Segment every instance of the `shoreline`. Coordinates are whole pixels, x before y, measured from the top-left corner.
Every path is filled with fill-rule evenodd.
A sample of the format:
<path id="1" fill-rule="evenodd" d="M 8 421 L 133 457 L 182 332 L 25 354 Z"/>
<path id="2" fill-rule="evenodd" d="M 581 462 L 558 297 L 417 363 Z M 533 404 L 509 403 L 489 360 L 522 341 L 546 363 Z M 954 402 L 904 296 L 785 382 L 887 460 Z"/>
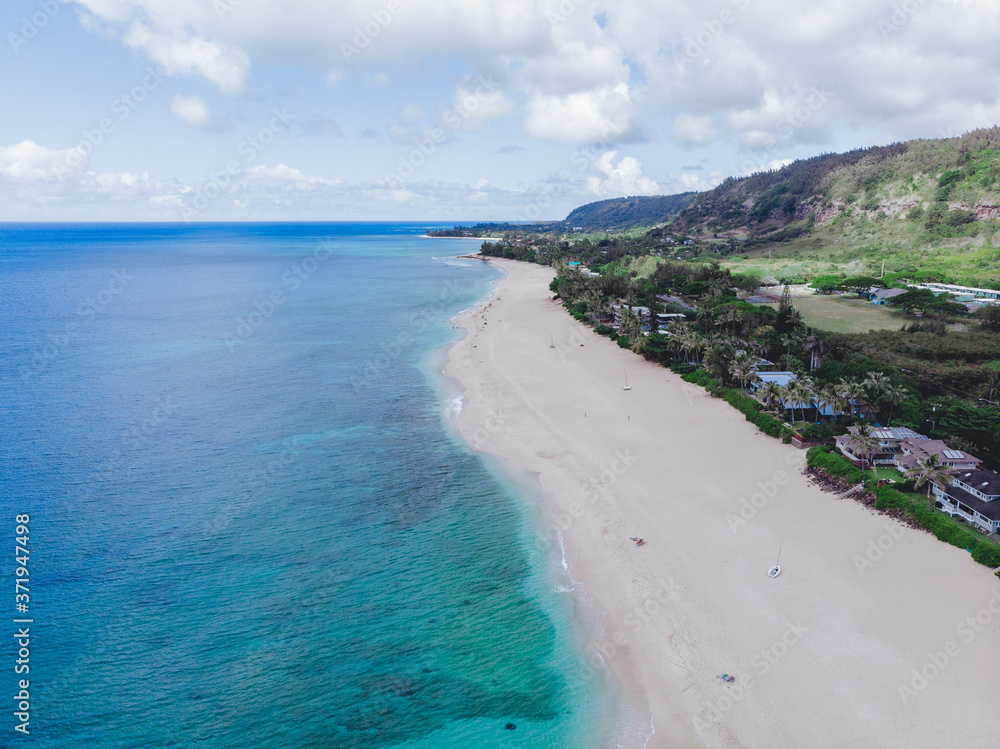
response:
<path id="1" fill-rule="evenodd" d="M 999 666 L 1000 606 L 997 578 L 957 550 L 852 503 L 837 502 L 801 474 L 805 454 L 762 435 L 741 414 L 666 370 L 631 354 L 572 319 L 548 293 L 549 267 L 489 259 L 507 274 L 494 285 L 490 303 L 469 309 L 457 320 L 467 333 L 449 349 L 446 374 L 465 387 L 458 426 L 469 445 L 537 478 L 549 523 L 540 533 L 562 536 L 568 570 L 603 616 L 603 630 L 584 644 L 587 660 L 605 668 L 625 692 L 649 704 L 653 732 L 646 747 L 943 746 L 988 747 L 995 743 L 993 670 Z M 783 572 L 777 580 L 766 577 L 780 547 Z M 858 555 L 878 558 L 862 570 L 855 564 Z M 981 631 L 963 630 L 963 622 L 978 617 Z M 624 393 L 620 379 L 626 366 L 632 390 Z M 737 675 L 732 685 L 715 678 L 723 672 Z M 648 544 L 638 549 L 628 537 L 644 536 Z M 946 666 L 933 665 L 939 653 Z"/>

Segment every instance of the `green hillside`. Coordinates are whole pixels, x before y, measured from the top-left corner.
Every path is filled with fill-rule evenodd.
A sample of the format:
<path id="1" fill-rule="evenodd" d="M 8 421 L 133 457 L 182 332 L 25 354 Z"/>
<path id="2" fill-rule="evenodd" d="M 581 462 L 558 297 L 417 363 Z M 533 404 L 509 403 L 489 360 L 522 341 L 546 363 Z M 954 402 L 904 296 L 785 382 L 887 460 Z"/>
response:
<path id="1" fill-rule="evenodd" d="M 584 205 L 572 211 L 563 222 L 572 228 L 580 227 L 588 231 L 621 231 L 643 226 L 650 226 L 671 220 L 687 207 L 699 194 L 692 192 L 673 195 L 619 198 L 600 201 Z"/>
<path id="2" fill-rule="evenodd" d="M 697 234 L 741 238 L 745 264 L 769 275 L 806 277 L 832 271 L 864 272 L 877 270 L 885 260 L 887 271 L 925 274 L 972 285 L 995 286 L 1000 282 L 1000 129 L 993 128 L 946 140 L 923 140 L 799 161 L 781 170 L 740 180 L 728 180 L 716 189 L 700 195 L 675 221 L 676 228 Z"/>
<path id="3" fill-rule="evenodd" d="M 815 275 L 834 272 L 858 273 L 879 271 L 884 260 L 887 272 L 916 274 L 973 285 L 996 287 L 1000 282 L 1000 128 L 995 127 L 948 139 L 918 140 L 801 160 L 775 171 L 728 179 L 711 191 L 695 194 L 614 199 L 582 206 L 568 216 L 564 225 L 611 231 L 670 223 L 671 234 L 692 237 L 700 254 L 713 256 L 732 266 L 761 275 L 805 280 Z"/>

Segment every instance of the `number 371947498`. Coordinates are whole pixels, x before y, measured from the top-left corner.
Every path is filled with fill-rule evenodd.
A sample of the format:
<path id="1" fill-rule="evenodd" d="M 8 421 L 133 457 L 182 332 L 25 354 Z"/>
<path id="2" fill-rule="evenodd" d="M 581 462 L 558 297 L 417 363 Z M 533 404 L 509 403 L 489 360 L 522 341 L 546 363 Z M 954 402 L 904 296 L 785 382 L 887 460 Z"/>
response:
<path id="1" fill-rule="evenodd" d="M 16 585 L 15 596 L 19 611 L 24 611 L 29 600 L 29 572 L 28 568 L 29 562 L 29 529 L 28 524 L 30 519 L 27 514 L 18 514 L 15 519 L 17 523 L 15 530 L 15 559 L 17 566 L 15 571 L 16 577 Z"/>

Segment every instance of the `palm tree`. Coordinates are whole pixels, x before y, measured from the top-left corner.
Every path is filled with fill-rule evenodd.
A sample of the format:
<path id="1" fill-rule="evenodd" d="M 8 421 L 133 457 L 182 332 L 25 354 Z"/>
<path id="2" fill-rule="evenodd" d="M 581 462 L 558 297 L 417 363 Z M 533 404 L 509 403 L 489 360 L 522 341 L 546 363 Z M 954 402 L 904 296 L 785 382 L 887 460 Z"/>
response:
<path id="1" fill-rule="evenodd" d="M 681 326 L 672 322 L 668 327 L 669 346 L 672 353 L 675 357 L 678 356 L 681 350 L 680 341 L 683 331 Z"/>
<path id="2" fill-rule="evenodd" d="M 866 423 L 862 423 L 857 428 L 855 435 L 855 450 L 862 459 L 862 467 L 864 468 L 869 458 L 879 445 L 878 439 L 871 433 L 870 426 Z"/>
<path id="3" fill-rule="evenodd" d="M 642 324 L 637 314 L 630 307 L 624 306 L 619 310 L 619 330 L 620 334 L 628 338 L 630 342 L 634 344 L 638 339 L 641 343 L 642 333 Z"/>
<path id="4" fill-rule="evenodd" d="M 883 397 L 890 405 L 890 411 L 887 426 L 891 426 L 891 423 L 894 407 L 905 401 L 909 393 L 906 389 L 893 383 L 889 382 L 883 390 Z"/>
<path id="5" fill-rule="evenodd" d="M 795 417 L 795 408 L 796 404 L 802 404 L 811 397 L 811 391 L 806 384 L 798 380 L 791 380 L 784 388 L 784 393 L 786 401 L 786 408 L 790 408 L 792 412 L 792 420 L 794 423 Z M 804 421 L 804 411 L 806 406 L 802 405 L 802 415 Z"/>
<path id="6" fill-rule="evenodd" d="M 691 354 L 693 347 L 693 335 L 690 330 L 685 328 L 677 334 L 679 340 L 678 344 L 684 356 L 684 362 L 687 364 L 691 364 Z"/>
<path id="7" fill-rule="evenodd" d="M 604 299 L 593 283 L 588 285 L 584 298 L 589 313 L 596 319 L 602 316 L 605 311 Z"/>
<path id="8" fill-rule="evenodd" d="M 798 337 L 792 333 L 787 333 L 781 336 L 781 343 L 786 344 L 786 367 L 791 368 L 791 347 L 799 341 Z"/>
<path id="9" fill-rule="evenodd" d="M 815 395 L 815 390 L 810 382 L 806 380 L 800 380 L 799 391 L 802 400 L 799 402 L 802 403 L 802 420 L 805 421 L 805 411 L 812 406 L 812 402 Z"/>
<path id="10" fill-rule="evenodd" d="M 696 332 L 691 335 L 691 346 L 694 357 L 694 363 L 700 366 L 702 363 L 702 352 L 711 347 L 712 341 L 707 337 Z"/>
<path id="11" fill-rule="evenodd" d="M 830 384 L 825 388 L 827 401 L 824 401 L 832 407 L 832 420 L 836 420 L 846 411 L 846 400 L 837 385 Z"/>
<path id="12" fill-rule="evenodd" d="M 819 421 L 822 414 L 821 413 L 824 406 L 832 405 L 837 395 L 828 387 L 821 387 L 815 389 L 814 396 L 817 413 L 817 420 Z"/>
<path id="13" fill-rule="evenodd" d="M 863 386 L 871 391 L 876 398 L 884 393 L 885 388 L 889 385 L 889 379 L 883 372 L 871 372 L 863 383 Z"/>
<path id="14" fill-rule="evenodd" d="M 764 384 L 758 392 L 759 397 L 763 400 L 767 408 L 775 413 L 779 412 L 777 406 L 780 405 L 783 395 L 783 389 L 776 383 L 771 381 Z"/>
<path id="15" fill-rule="evenodd" d="M 862 384 L 857 382 L 850 382 L 841 377 L 839 388 L 841 396 L 845 399 L 848 412 L 853 416 L 856 410 L 861 410 L 855 406 L 862 400 L 864 394 L 864 388 Z"/>
<path id="16" fill-rule="evenodd" d="M 931 489 L 934 484 L 941 486 L 950 486 L 952 479 L 947 472 L 947 467 L 940 464 L 937 452 L 933 453 L 925 459 L 918 459 L 918 466 L 907 470 L 907 477 L 915 480 L 915 489 L 919 489 L 926 484 L 928 488 L 928 500 L 931 504 Z"/>
<path id="17" fill-rule="evenodd" d="M 822 360 L 823 354 L 827 351 L 828 345 L 826 341 L 815 335 L 811 335 L 807 337 L 804 346 L 804 350 L 810 353 L 810 371 L 822 366 Z"/>
<path id="18" fill-rule="evenodd" d="M 731 371 L 733 377 L 740 381 L 741 387 L 741 394 L 745 394 L 746 381 L 755 375 L 755 369 L 757 358 L 751 354 L 745 352 L 738 355 L 733 359 Z"/>

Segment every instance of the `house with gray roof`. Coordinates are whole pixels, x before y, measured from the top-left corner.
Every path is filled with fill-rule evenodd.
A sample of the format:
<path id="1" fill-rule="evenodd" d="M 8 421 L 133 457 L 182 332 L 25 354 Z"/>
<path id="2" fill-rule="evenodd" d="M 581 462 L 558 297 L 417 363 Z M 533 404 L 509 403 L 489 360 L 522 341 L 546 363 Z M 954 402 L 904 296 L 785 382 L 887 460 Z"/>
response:
<path id="1" fill-rule="evenodd" d="M 952 515 L 961 517 L 987 533 L 997 533 L 1000 529 L 1000 473 L 984 470 L 975 470 L 958 474 L 952 478 L 952 483 L 945 487 L 933 484 L 933 492 L 942 509 Z"/>

